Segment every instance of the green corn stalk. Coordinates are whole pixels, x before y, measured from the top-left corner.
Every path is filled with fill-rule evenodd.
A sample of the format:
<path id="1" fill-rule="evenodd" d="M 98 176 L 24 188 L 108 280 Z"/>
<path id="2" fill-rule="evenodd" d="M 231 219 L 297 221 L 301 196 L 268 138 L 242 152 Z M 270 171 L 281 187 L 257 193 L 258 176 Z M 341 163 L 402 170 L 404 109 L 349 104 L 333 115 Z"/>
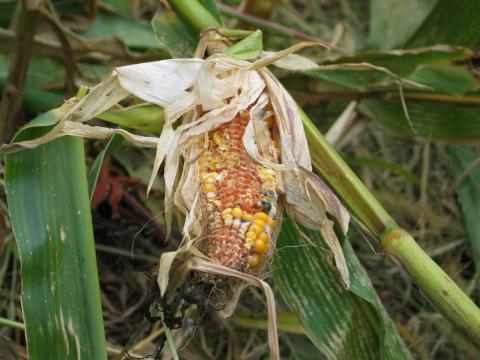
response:
<path id="1" fill-rule="evenodd" d="M 348 206 L 352 212 L 374 236 L 378 238 L 384 251 L 403 266 L 426 296 L 445 317 L 476 344 L 480 347 L 480 310 L 473 302 L 423 250 L 409 233 L 398 226 L 394 220 L 357 176 L 349 167 L 318 130 L 307 115 L 303 113 L 303 120 L 315 168 Z M 208 28 L 221 27 L 221 25 L 198 0 L 169 0 L 176 12 L 200 32 Z"/>

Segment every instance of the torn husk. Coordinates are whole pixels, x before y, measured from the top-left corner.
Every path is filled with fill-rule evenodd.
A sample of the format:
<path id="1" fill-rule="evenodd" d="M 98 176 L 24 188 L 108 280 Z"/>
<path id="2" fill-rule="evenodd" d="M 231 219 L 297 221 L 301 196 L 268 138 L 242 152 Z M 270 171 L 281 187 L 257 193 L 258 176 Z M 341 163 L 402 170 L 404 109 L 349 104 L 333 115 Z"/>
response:
<path id="1" fill-rule="evenodd" d="M 6 146 L 5 151 L 20 147 L 32 147 L 66 134 L 96 138 L 103 138 L 118 133 L 137 145 L 156 148 L 156 156 L 149 190 L 161 164 L 165 162 L 165 213 L 168 229 L 175 213 L 183 229 L 182 245 L 177 251 L 163 254 L 159 268 L 158 283 L 161 294 L 173 294 L 169 289 L 179 286 L 172 279 L 190 279 L 211 287 L 208 302 L 225 316 L 231 315 L 242 289 L 254 279 L 266 292 L 269 304 L 269 316 L 274 318 L 274 308 L 271 304 L 271 289 L 261 280 L 267 276 L 272 258 L 284 208 L 294 220 L 308 227 L 321 231 L 334 256 L 336 266 L 345 286 L 349 286 L 348 271 L 341 247 L 327 213 L 334 219 L 344 235 L 348 229 L 349 215 L 329 188 L 313 172 L 306 138 L 296 103 L 280 83 L 264 66 L 275 61 L 292 68 L 292 61 L 281 60 L 302 46 L 297 46 L 279 53 L 265 53 L 255 62 L 237 60 L 219 53 L 206 59 L 173 59 L 116 68 L 112 75 L 71 108 L 50 133 L 38 139 Z M 121 129 L 108 129 L 82 124 L 115 105 L 130 94 L 165 108 L 165 124 L 159 138 L 135 135 Z M 270 339 L 271 352 L 278 356 L 278 344 Z M 197 251 L 201 254 L 202 260 L 188 258 Z M 195 270 L 196 275 L 177 274 L 183 268 L 182 272 Z M 182 266 L 187 260 L 191 266 Z"/>

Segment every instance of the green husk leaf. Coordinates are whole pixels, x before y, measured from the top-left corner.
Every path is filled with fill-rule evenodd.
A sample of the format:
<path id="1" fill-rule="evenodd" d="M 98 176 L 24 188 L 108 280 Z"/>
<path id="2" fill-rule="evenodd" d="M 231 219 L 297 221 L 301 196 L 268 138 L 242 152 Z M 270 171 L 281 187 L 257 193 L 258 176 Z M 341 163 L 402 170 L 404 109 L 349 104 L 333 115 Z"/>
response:
<path id="1" fill-rule="evenodd" d="M 253 59 L 259 56 L 263 50 L 262 31 L 258 30 L 244 39 L 238 42 L 224 52 L 236 59 L 241 60 L 248 60 Z"/>
<path id="2" fill-rule="evenodd" d="M 113 109 L 96 116 L 97 118 L 128 128 L 159 135 L 163 127 L 164 119 L 164 112 L 162 108 L 149 104 L 144 103 L 141 104 L 119 109 L 117 110 Z"/>

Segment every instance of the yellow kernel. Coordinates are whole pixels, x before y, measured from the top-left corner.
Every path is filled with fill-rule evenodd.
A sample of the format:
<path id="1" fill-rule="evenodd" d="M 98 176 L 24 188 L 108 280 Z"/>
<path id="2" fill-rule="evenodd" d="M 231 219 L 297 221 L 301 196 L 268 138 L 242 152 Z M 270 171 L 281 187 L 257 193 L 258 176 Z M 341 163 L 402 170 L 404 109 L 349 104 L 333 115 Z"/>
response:
<path id="1" fill-rule="evenodd" d="M 268 242 L 269 238 L 268 234 L 264 232 L 260 234 L 258 238 L 260 240 L 265 241 L 263 242 Z"/>
<path id="2" fill-rule="evenodd" d="M 268 247 L 267 243 L 259 239 L 257 240 L 256 240 L 253 246 L 254 251 L 257 253 L 261 254 L 265 253 L 268 249 Z"/>
<path id="3" fill-rule="evenodd" d="M 260 170 L 258 173 L 259 178 L 262 179 L 262 180 L 271 176 L 270 173 L 269 173 L 264 170 Z"/>
<path id="4" fill-rule="evenodd" d="M 269 226 L 272 228 L 273 228 L 275 224 L 275 220 L 269 217 L 268 217 L 267 221 Z"/>
<path id="5" fill-rule="evenodd" d="M 260 261 L 260 257 L 256 254 L 252 254 L 249 258 L 249 266 L 252 268 L 256 267 L 259 263 Z"/>
<path id="6" fill-rule="evenodd" d="M 245 221 L 251 221 L 253 219 L 253 215 L 252 215 L 248 213 L 244 212 L 242 216 L 242 220 Z"/>
<path id="7" fill-rule="evenodd" d="M 227 208 L 222 211 L 222 215 L 224 216 L 231 213 L 232 211 L 232 209 L 231 208 Z"/>
<path id="8" fill-rule="evenodd" d="M 261 230 L 262 228 L 262 231 L 265 226 L 265 221 L 257 218 L 258 219 L 254 219 L 253 225 L 258 226 Z"/>
<path id="9" fill-rule="evenodd" d="M 215 192 L 216 190 L 216 186 L 211 183 L 207 183 L 209 182 L 205 183 L 204 182 L 203 187 L 205 192 Z"/>
<path id="10" fill-rule="evenodd" d="M 254 215 L 254 219 L 259 219 L 265 221 L 268 219 L 268 215 L 266 213 L 262 212 L 259 212 Z"/>
<path id="11" fill-rule="evenodd" d="M 243 213 L 243 211 L 239 208 L 233 208 L 231 212 L 232 216 L 236 218 L 238 218 L 242 217 Z"/>
<path id="12" fill-rule="evenodd" d="M 221 144 L 222 140 L 220 134 L 217 132 L 216 131 L 213 135 L 213 139 L 214 141 L 217 145 Z"/>
<path id="13" fill-rule="evenodd" d="M 248 231 L 246 234 L 246 238 L 256 239 L 257 235 L 256 233 L 252 231 Z"/>
<path id="14" fill-rule="evenodd" d="M 249 227 L 249 232 L 253 232 L 257 235 L 259 235 L 263 230 L 263 228 L 261 228 L 257 225 L 254 224 Z"/>
<path id="15" fill-rule="evenodd" d="M 262 189 L 265 190 L 270 190 L 275 191 L 276 189 L 276 184 L 269 183 L 265 183 L 263 184 L 262 185 Z"/>

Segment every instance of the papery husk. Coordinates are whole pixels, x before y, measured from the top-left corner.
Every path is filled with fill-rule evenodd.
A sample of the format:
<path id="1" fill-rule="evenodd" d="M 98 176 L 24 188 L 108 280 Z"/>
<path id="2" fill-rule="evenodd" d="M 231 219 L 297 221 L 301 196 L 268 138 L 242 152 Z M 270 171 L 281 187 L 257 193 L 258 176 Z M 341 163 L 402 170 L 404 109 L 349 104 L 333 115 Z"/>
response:
<path id="1" fill-rule="evenodd" d="M 300 179 L 307 174 L 313 174 L 305 133 L 295 102 L 279 82 L 264 66 L 270 63 L 293 69 L 292 59 L 300 59 L 293 52 L 305 46 L 312 46 L 314 43 L 301 43 L 278 53 L 265 52 L 261 58 L 253 62 L 237 60 L 221 54 L 216 54 L 205 60 L 197 59 L 173 59 L 116 68 L 109 78 L 97 86 L 71 109 L 49 133 L 35 140 L 24 141 L 4 146 L 1 151 L 9 152 L 24 148 L 31 148 L 65 135 L 73 135 L 100 139 L 119 134 L 140 147 L 156 147 L 157 151 L 149 189 L 162 162 L 165 161 L 165 180 L 166 188 L 165 201 L 167 226 L 169 230 L 174 209 L 184 215 L 183 231 L 186 241 L 193 241 L 202 227 L 198 219 L 198 194 L 196 190 L 199 183 L 192 168 L 179 179 L 181 162 L 187 167 L 196 155 L 187 149 L 192 141 L 223 124 L 230 121 L 240 112 L 252 106 L 252 120 L 245 132 L 244 141 L 245 148 L 253 160 L 278 172 L 279 177 L 289 178 L 296 177 L 300 180 L 288 186 L 286 204 L 294 219 L 307 226 L 314 224 L 319 230 L 325 222 L 327 208 L 317 207 L 318 212 L 305 213 L 298 205 L 311 199 L 305 182 Z M 81 124 L 110 108 L 130 94 L 165 108 L 165 126 L 159 138 L 136 135 L 121 129 L 109 129 Z M 274 164 L 261 157 L 257 147 L 258 126 L 256 102 L 265 104 L 269 100 L 272 104 L 281 147 L 281 164 Z M 348 286 L 347 270 L 343 257 L 338 254 L 339 246 L 330 243 L 344 283 Z M 338 202 L 334 205 L 338 210 L 329 212 L 342 224 L 341 229 L 344 234 L 350 217 Z M 309 181 L 308 187 L 315 189 L 317 194 L 323 194 L 328 188 L 321 182 Z M 299 68 L 314 67 L 310 61 L 299 62 Z M 182 123 L 175 131 L 172 126 L 181 116 Z M 327 197 L 317 196 L 318 201 L 325 201 Z M 298 195 L 288 197 L 288 191 Z M 332 233 L 332 242 L 338 242 Z M 200 105 L 202 114 L 197 111 Z"/>
<path id="2" fill-rule="evenodd" d="M 321 231 L 332 252 L 335 263 L 345 287 L 349 286 L 348 270 L 341 247 L 333 228 L 334 223 L 326 217 L 327 212 L 335 219 L 341 232 L 345 234 L 348 229 L 349 215 L 332 192 L 312 171 L 311 161 L 305 134 L 296 103 L 272 74 L 265 68 L 252 73 L 254 65 L 250 63 L 227 58 L 218 55 L 206 60 L 199 73 L 199 78 L 205 86 L 194 87 L 190 93 L 197 94 L 197 101 L 176 105 L 177 113 L 185 114 L 182 124 L 175 131 L 168 150 L 156 154 L 158 167 L 165 157 L 166 209 L 174 209 L 182 213 L 185 219 L 183 227 L 184 243 L 196 246 L 205 254 L 200 241 L 205 221 L 201 216 L 202 211 L 199 207 L 199 181 L 193 168 L 198 152 L 193 144 L 206 133 L 233 119 L 237 113 L 249 107 L 251 121 L 246 128 L 243 141 L 246 150 L 254 162 L 275 170 L 279 179 L 283 179 L 278 190 L 285 194 L 286 207 L 294 220 L 304 225 Z M 200 276 L 196 280 L 204 283 L 213 282 L 218 291 L 209 295 L 206 301 L 219 311 L 219 315 L 227 317 L 233 313 L 241 293 L 247 284 L 244 279 L 227 279 L 231 276 L 230 271 Z M 268 102 L 271 102 L 280 136 L 281 160 L 279 164 L 273 163 L 262 157 L 258 148 L 262 137 L 262 114 Z M 212 88 L 222 88 L 221 80 L 208 78 L 226 70 L 247 73 L 232 75 L 238 81 L 249 79 L 247 96 L 239 103 L 238 98 L 225 105 L 225 99 L 238 91 L 220 92 L 212 91 Z M 174 264 L 175 254 L 167 254 L 162 260 L 162 269 L 159 274 L 159 285 L 163 295 L 167 291 L 169 278 L 179 278 L 178 268 L 186 268 L 176 263 L 167 274 L 168 266 Z M 251 275 L 260 280 L 268 276 L 270 263 L 274 253 L 273 245 L 262 266 L 245 274 Z M 197 115 L 197 105 L 204 105 L 210 112 Z M 242 86 L 230 83 L 228 87 L 231 90 Z M 222 266 L 212 261 L 204 260 L 214 267 Z M 317 204 L 308 208 L 307 204 Z M 180 166 L 183 162 L 183 167 L 180 174 Z M 171 220 L 171 215 L 167 215 L 167 219 Z M 232 80 L 226 77 L 225 82 Z"/>
<path id="3" fill-rule="evenodd" d="M 276 309 L 274 296 L 273 292 L 268 284 L 257 277 L 234 270 L 228 268 L 223 266 L 194 256 L 191 260 L 190 268 L 193 270 L 209 273 L 222 276 L 228 276 L 240 280 L 240 286 L 252 285 L 263 289 L 265 294 L 267 303 L 268 325 L 268 340 L 271 358 L 276 359 L 280 359 L 280 353 L 278 341 L 278 335 L 276 319 Z M 234 307 L 230 309 L 224 309 L 224 311 L 228 311 L 229 314 L 233 313 Z M 237 302 L 240 291 L 238 291 L 235 303 Z"/>

